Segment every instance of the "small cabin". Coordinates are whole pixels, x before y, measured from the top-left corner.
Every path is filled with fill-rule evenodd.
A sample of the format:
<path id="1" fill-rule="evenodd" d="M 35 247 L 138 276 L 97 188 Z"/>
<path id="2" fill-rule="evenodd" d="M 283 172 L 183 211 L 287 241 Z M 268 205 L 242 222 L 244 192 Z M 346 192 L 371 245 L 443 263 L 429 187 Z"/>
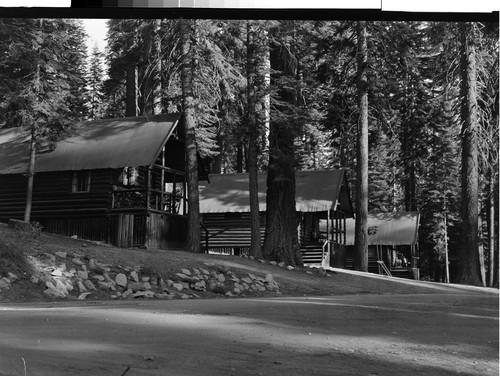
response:
<path id="1" fill-rule="evenodd" d="M 368 232 L 368 245 L 369 271 L 375 273 L 407 278 L 419 279 L 418 258 L 418 235 L 420 215 L 416 210 L 411 212 L 401 212 L 369 213 L 367 218 Z M 348 219 L 346 223 L 346 250 L 345 254 L 338 254 L 336 266 L 348 268 L 352 268 L 353 266 L 355 223 L 355 219 Z"/>
<path id="2" fill-rule="evenodd" d="M 298 217 L 298 232 L 303 260 L 305 264 L 314 264 L 329 263 L 328 259 L 336 247 L 340 247 L 346 242 L 346 219 L 353 216 L 352 203 L 345 169 L 330 170 L 302 171 L 296 172 L 296 209 Z M 201 233 L 202 245 L 208 253 L 243 254 L 248 253 L 251 243 L 249 194 L 249 180 L 247 172 L 235 174 L 217 174 L 209 175 L 209 182 L 204 187 L 200 187 L 200 212 L 202 220 Z M 258 188 L 261 240 L 264 240 L 266 222 L 266 174 L 262 173 L 258 175 Z M 319 226 L 320 220 L 324 220 L 328 228 L 321 234 Z"/>
<path id="3" fill-rule="evenodd" d="M 53 148 L 48 144 L 40 145 L 36 156 L 31 220 L 39 222 L 47 232 L 105 242 L 124 247 L 179 247 L 184 244 L 187 231 L 184 144 L 184 137 L 179 125 L 180 114 L 133 117 L 82 122 L 71 126 Z M 17 128 L 0 129 L 0 221 L 6 222 L 10 219 L 23 219 L 26 200 L 29 153 L 29 134 Z"/>

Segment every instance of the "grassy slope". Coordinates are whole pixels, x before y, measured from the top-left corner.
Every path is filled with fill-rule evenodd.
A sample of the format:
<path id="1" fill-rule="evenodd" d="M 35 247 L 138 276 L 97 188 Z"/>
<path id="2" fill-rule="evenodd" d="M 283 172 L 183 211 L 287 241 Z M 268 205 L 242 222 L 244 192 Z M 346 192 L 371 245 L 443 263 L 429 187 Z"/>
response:
<path id="1" fill-rule="evenodd" d="M 314 296 L 370 293 L 375 294 L 410 294 L 451 292 L 464 288 L 457 286 L 446 286 L 433 283 L 419 282 L 385 277 L 372 274 L 351 272 L 339 269 L 331 270 L 328 277 L 318 274 L 315 269 L 301 268 L 291 271 L 269 264 L 263 264 L 257 261 L 238 257 L 209 255 L 203 254 L 193 254 L 177 250 L 149 250 L 116 248 L 107 245 L 48 234 L 43 234 L 40 238 L 31 244 L 27 243 L 22 246 L 26 254 L 39 255 L 47 252 L 53 254 L 59 251 L 78 254 L 86 258 L 94 258 L 105 264 L 135 268 L 140 266 L 145 269 L 153 270 L 161 275 L 166 280 L 184 268 L 206 267 L 206 262 L 225 266 L 239 276 L 245 276 L 248 272 L 262 276 L 271 273 L 280 286 L 281 296 Z M 0 292 L 0 301 L 35 301 L 49 300 L 42 294 L 43 286 L 36 286 L 28 281 L 30 274 L 23 276 L 26 280 L 15 283 L 10 291 Z M 4 224 L 0 224 L 0 239 L 15 238 L 14 232 Z M 221 296 L 213 293 L 200 294 L 207 299 Z M 0 271 L 0 277 L 4 277 L 8 270 L 4 266 Z M 271 292 L 262 294 L 246 295 L 273 296 L 277 294 Z"/>

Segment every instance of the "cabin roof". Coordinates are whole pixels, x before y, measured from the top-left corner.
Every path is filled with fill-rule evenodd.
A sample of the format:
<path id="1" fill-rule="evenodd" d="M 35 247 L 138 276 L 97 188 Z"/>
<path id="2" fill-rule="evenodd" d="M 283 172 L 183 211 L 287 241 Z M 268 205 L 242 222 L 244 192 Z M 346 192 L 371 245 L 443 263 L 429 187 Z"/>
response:
<path id="1" fill-rule="evenodd" d="M 353 212 L 346 177 L 346 171 L 342 169 L 330 170 L 302 171 L 296 172 L 296 210 L 300 212 L 321 212 L 331 210 L 343 210 L 348 216 Z M 200 213 L 249 212 L 249 182 L 247 172 L 237 174 L 215 174 L 209 175 L 210 183 L 200 189 Z M 266 211 L 266 204 L 267 174 L 262 173 L 258 175 L 258 183 L 259 211 Z"/>
<path id="2" fill-rule="evenodd" d="M 368 227 L 369 231 L 368 240 L 368 245 L 409 245 L 416 244 L 418 240 L 419 212 L 414 211 L 410 212 L 402 212 L 368 213 Z M 354 245 L 355 220 L 350 218 L 346 220 L 346 245 Z"/>
<path id="3" fill-rule="evenodd" d="M 147 116 L 87 121 L 75 124 L 68 129 L 67 134 L 58 141 L 55 150 L 50 150 L 48 145 L 43 145 L 38 153 L 35 168 L 37 172 L 96 169 L 107 168 L 121 168 L 129 166 L 146 166 L 154 163 L 162 148 L 174 130 L 180 118 L 180 114 Z M 0 129 L 0 174 L 21 174 L 27 172 L 29 159 L 29 135 L 18 128 Z"/>

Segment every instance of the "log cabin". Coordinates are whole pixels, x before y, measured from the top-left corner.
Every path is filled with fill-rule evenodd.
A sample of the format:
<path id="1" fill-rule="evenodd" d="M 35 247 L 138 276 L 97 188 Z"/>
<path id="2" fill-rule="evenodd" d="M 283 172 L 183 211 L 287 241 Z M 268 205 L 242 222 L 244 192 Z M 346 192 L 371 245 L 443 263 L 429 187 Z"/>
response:
<path id="1" fill-rule="evenodd" d="M 353 211 L 346 171 L 342 169 L 329 170 L 303 171 L 296 172 L 296 208 L 298 219 L 298 233 L 302 256 L 305 264 L 328 264 L 330 255 L 335 253 L 337 248 L 342 247 L 346 240 L 345 222 L 347 218 L 353 217 Z M 250 226 L 249 183 L 247 173 L 237 174 L 209 174 L 209 183 L 200 188 L 200 212 L 202 220 L 201 239 L 206 251 L 210 253 L 239 254 L 247 254 L 250 246 Z M 260 173 L 258 177 L 261 239 L 264 241 L 266 200 L 266 174 Z M 321 234 L 319 227 L 319 220 L 323 220 L 327 227 Z"/>
<path id="2" fill-rule="evenodd" d="M 54 147 L 46 143 L 39 144 L 36 158 L 31 219 L 40 223 L 45 231 L 85 239 L 105 242 L 123 247 L 167 248 L 183 246 L 186 234 L 186 205 L 184 139 L 181 127 L 179 126 L 180 114 L 133 117 L 82 122 L 71 126 Z M 0 221 L 6 222 L 10 219 L 23 219 L 26 200 L 29 153 L 29 136 L 18 128 L 0 129 Z"/>
<path id="3" fill-rule="evenodd" d="M 410 212 L 391 212 L 369 213 L 367 218 L 368 232 L 368 267 L 370 272 L 419 280 L 418 253 L 418 239 L 420 213 L 416 211 Z M 345 253 L 338 253 L 331 266 L 345 267 L 349 269 L 353 268 L 354 239 L 355 223 L 354 219 L 347 219 L 346 224 L 346 242 Z"/>

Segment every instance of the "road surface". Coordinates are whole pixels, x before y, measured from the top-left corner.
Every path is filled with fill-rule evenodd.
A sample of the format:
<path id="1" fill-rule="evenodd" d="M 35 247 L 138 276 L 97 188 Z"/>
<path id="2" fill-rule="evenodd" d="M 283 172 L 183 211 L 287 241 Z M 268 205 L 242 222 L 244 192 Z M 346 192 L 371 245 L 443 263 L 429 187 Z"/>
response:
<path id="1" fill-rule="evenodd" d="M 498 375 L 499 325 L 497 292 L 484 293 L 470 290 L 456 292 L 409 295 L 354 295 L 308 298 L 284 298 L 113 302 L 34 304 L 0 304 L 0 375 L 32 376 L 85 375 L 127 376 L 154 375 L 385 375 Z"/>

